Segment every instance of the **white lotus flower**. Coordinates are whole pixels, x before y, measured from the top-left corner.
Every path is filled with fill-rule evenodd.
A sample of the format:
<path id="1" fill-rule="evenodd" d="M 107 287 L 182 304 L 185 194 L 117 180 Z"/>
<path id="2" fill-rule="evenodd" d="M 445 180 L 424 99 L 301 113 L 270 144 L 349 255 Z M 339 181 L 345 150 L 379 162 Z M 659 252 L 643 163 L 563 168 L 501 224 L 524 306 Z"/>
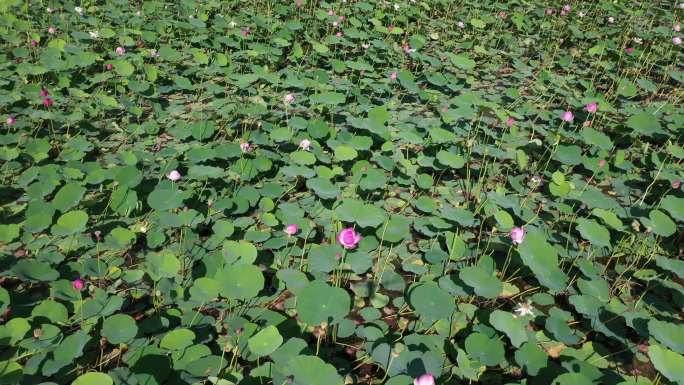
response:
<path id="1" fill-rule="evenodd" d="M 525 303 L 519 303 L 515 309 L 514 310 L 515 314 L 516 312 L 516 317 L 522 317 L 528 315 L 532 316 L 533 314 L 533 308 L 530 302 L 529 301 Z"/>
<path id="2" fill-rule="evenodd" d="M 90 30 L 89 35 L 92 39 L 97 39 L 99 36 L 99 32 L 97 31 L 91 31 Z"/>
<path id="3" fill-rule="evenodd" d="M 74 11 L 80 15 L 84 14 L 83 13 L 83 8 L 77 6 L 77 7 L 74 8 Z"/>

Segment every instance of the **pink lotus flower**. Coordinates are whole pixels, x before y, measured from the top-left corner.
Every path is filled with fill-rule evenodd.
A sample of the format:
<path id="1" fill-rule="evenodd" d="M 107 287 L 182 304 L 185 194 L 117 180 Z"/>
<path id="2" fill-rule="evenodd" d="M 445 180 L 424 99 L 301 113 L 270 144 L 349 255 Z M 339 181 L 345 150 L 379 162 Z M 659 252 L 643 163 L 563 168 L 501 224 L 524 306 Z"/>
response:
<path id="1" fill-rule="evenodd" d="M 546 10 L 546 14 L 548 15 L 552 15 L 555 14 L 556 10 L 553 8 L 547 8 Z"/>
<path id="2" fill-rule="evenodd" d="M 338 27 L 339 24 L 338 21 L 335 21 L 332 23 L 333 27 Z"/>
<path id="3" fill-rule="evenodd" d="M 33 48 L 34 47 L 38 45 L 38 41 L 34 39 L 33 38 L 30 42 L 30 44 Z"/>
<path id="4" fill-rule="evenodd" d="M 241 151 L 247 153 L 245 152 L 250 152 L 252 149 L 252 145 L 248 142 L 242 142 L 240 145 Z"/>
<path id="5" fill-rule="evenodd" d="M 426 373 L 414 379 L 413 385 L 435 385 L 435 380 L 433 375 L 432 374 Z"/>
<path id="6" fill-rule="evenodd" d="M 295 96 L 292 94 L 286 94 L 283 99 L 285 104 L 290 104 L 294 102 L 295 100 Z"/>
<path id="7" fill-rule="evenodd" d="M 345 20 L 345 16 L 344 15 L 340 15 L 338 19 L 340 20 L 338 21 L 343 21 Z"/>
<path id="8" fill-rule="evenodd" d="M 246 28 L 245 28 L 241 31 L 241 35 L 246 38 L 250 33 L 250 28 L 248 27 Z"/>
<path id="9" fill-rule="evenodd" d="M 388 25 L 387 29 L 389 30 L 387 31 L 391 33 L 394 27 L 391 23 L 390 25 Z"/>
<path id="10" fill-rule="evenodd" d="M 56 32 L 56 28 L 51 26 L 51 27 L 48 28 L 48 33 L 50 34 L 54 34 Z"/>
<path id="11" fill-rule="evenodd" d="M 107 63 L 105 66 L 106 70 L 111 71 L 113 69 L 113 65 L 111 63 Z"/>
<path id="12" fill-rule="evenodd" d="M 287 225 L 284 231 L 289 236 L 291 236 L 297 233 L 298 231 L 299 230 L 297 225 L 295 224 L 291 224 Z"/>
<path id="13" fill-rule="evenodd" d="M 598 108 L 598 104 L 594 102 L 586 105 L 585 106 L 586 111 L 587 111 L 592 114 L 597 112 Z"/>
<path id="14" fill-rule="evenodd" d="M 520 227 L 514 227 L 510 232 L 510 237 L 513 243 L 517 245 L 520 245 L 524 240 L 525 235 L 525 231 L 524 228 Z"/>
<path id="15" fill-rule="evenodd" d="M 681 185 L 681 181 L 678 179 L 671 181 L 671 187 L 674 189 L 679 189 L 680 185 Z"/>
<path id="16" fill-rule="evenodd" d="M 343 36 L 343 32 L 342 31 L 338 31 L 336 34 L 337 37 L 341 37 Z"/>
<path id="17" fill-rule="evenodd" d="M 6 124 L 9 126 L 11 126 L 15 124 L 16 120 L 13 116 L 8 116 L 6 120 Z"/>
<path id="18" fill-rule="evenodd" d="M 168 179 L 175 182 L 181 179 L 181 176 L 180 172 L 176 170 L 172 170 L 167 176 Z"/>
<path id="19" fill-rule="evenodd" d="M 72 287 L 77 290 L 80 291 L 85 287 L 85 283 L 82 279 L 78 278 L 72 281 Z"/>
<path id="20" fill-rule="evenodd" d="M 40 96 L 43 97 L 45 97 L 49 95 L 49 93 L 47 89 L 43 88 L 41 88 L 40 92 Z"/>
<path id="21" fill-rule="evenodd" d="M 506 122 L 506 124 L 508 127 L 512 127 L 516 122 L 516 121 L 513 117 L 509 117 Z"/>
<path id="22" fill-rule="evenodd" d="M 681 30 L 681 25 L 678 23 L 677 23 L 673 25 L 672 30 L 676 32 L 680 32 Z"/>
<path id="23" fill-rule="evenodd" d="M 568 4 L 567 4 L 562 7 L 562 10 L 566 12 L 570 12 L 571 10 L 571 6 Z"/>
<path id="24" fill-rule="evenodd" d="M 120 46 L 118 47 L 117 47 L 115 51 L 117 55 L 119 55 L 120 56 L 125 54 L 126 52 L 125 48 Z"/>
<path id="25" fill-rule="evenodd" d="M 393 81 L 397 79 L 398 73 L 395 71 L 393 71 L 390 75 L 391 80 L 393 80 Z"/>
<path id="26" fill-rule="evenodd" d="M 299 144 L 299 148 L 300 148 L 303 150 L 307 151 L 309 150 L 311 145 L 311 141 L 307 139 L 302 139 Z"/>
<path id="27" fill-rule="evenodd" d="M 159 52 L 155 49 L 150 49 L 150 56 L 153 57 L 158 57 L 160 56 Z"/>
<path id="28" fill-rule="evenodd" d="M 417 50 L 410 48 L 411 47 L 407 44 L 404 44 L 402 48 L 406 54 L 414 53 Z"/>
<path id="29" fill-rule="evenodd" d="M 355 248 L 357 244 L 361 241 L 362 237 L 352 228 L 345 228 L 339 233 L 337 237 L 337 241 L 346 249 L 351 249 Z"/>
<path id="30" fill-rule="evenodd" d="M 571 122 L 574 120 L 574 116 L 572 112 L 570 111 L 566 111 L 562 114 L 561 118 L 562 120 L 567 122 Z"/>
<path id="31" fill-rule="evenodd" d="M 606 164 L 606 160 L 602 159 L 598 161 L 600 162 L 598 163 L 601 168 L 605 166 Z"/>
<path id="32" fill-rule="evenodd" d="M 43 105 L 46 107 L 48 107 L 54 104 L 54 103 L 53 99 L 49 97 L 45 97 L 43 100 Z"/>
<path id="33" fill-rule="evenodd" d="M 327 14 L 329 15 L 327 16 L 334 16 L 334 11 L 331 9 L 330 9 Z"/>
<path id="34" fill-rule="evenodd" d="M 631 54 L 629 55 L 633 54 L 634 50 L 634 48 L 633 47 L 630 47 L 626 48 L 626 50 L 627 54 Z"/>
<path id="35" fill-rule="evenodd" d="M 680 45 L 682 43 L 682 39 L 679 37 L 677 36 L 672 38 L 672 43 L 675 45 Z"/>
<path id="36" fill-rule="evenodd" d="M 507 13 L 503 11 L 501 11 L 498 13 L 498 17 L 499 17 L 503 19 L 505 19 L 507 17 Z"/>
<path id="37" fill-rule="evenodd" d="M 299 8 L 302 6 L 302 0 L 295 0 L 295 5 L 298 9 Z"/>

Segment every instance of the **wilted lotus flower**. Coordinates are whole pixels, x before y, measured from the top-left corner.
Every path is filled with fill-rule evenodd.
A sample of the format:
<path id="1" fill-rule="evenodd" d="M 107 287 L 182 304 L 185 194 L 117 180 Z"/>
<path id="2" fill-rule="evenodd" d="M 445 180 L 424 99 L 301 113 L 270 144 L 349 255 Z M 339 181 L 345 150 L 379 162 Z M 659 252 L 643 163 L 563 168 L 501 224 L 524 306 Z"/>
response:
<path id="1" fill-rule="evenodd" d="M 50 34 L 54 34 L 56 32 L 56 28 L 51 26 L 48 29 L 48 33 Z"/>
<path id="2" fill-rule="evenodd" d="M 678 179 L 671 181 L 671 187 L 674 189 L 678 189 L 680 187 L 681 183 L 682 182 Z"/>
<path id="3" fill-rule="evenodd" d="M 49 7 L 47 7 L 46 10 L 46 12 L 51 14 L 53 11 L 53 9 Z"/>
<path id="4" fill-rule="evenodd" d="M 302 0 L 295 0 L 295 5 L 298 9 L 299 8 L 302 6 Z"/>
<path id="5" fill-rule="evenodd" d="M 45 97 L 43 100 L 43 105 L 46 107 L 48 107 L 54 104 L 54 100 L 53 99 L 49 97 Z"/>
<path id="6" fill-rule="evenodd" d="M 338 21 L 334 21 L 332 24 L 334 28 L 338 27 L 339 24 Z"/>
<path id="7" fill-rule="evenodd" d="M 633 47 L 630 47 L 626 48 L 626 53 L 630 55 L 633 54 L 634 50 L 634 48 Z"/>
<path id="8" fill-rule="evenodd" d="M 586 111 L 587 111 L 590 113 L 596 113 L 598 108 L 598 104 L 594 102 L 586 105 L 585 106 Z"/>
<path id="9" fill-rule="evenodd" d="M 295 100 L 295 96 L 292 94 L 286 94 L 283 99 L 285 104 L 290 104 L 294 102 Z"/>
<path id="10" fill-rule="evenodd" d="M 566 12 L 570 12 L 572 8 L 571 7 L 569 4 L 567 4 L 562 7 L 562 10 Z"/>
<path id="11" fill-rule="evenodd" d="M 160 56 L 159 52 L 155 49 L 150 49 L 150 56 L 153 57 L 158 57 Z"/>
<path id="12" fill-rule="evenodd" d="M 682 39 L 679 37 L 677 36 L 672 38 L 672 43 L 675 45 L 680 45 L 682 43 Z"/>
<path id="13" fill-rule="evenodd" d="M 30 42 L 30 44 L 33 48 L 34 47 L 38 45 L 38 41 L 34 39 L 33 38 Z"/>
<path id="14" fill-rule="evenodd" d="M 555 14 L 556 11 L 555 8 L 547 8 L 546 10 L 546 14 L 549 15 L 551 15 Z"/>
<path id="15" fill-rule="evenodd" d="M 530 302 L 529 301 L 525 303 L 519 303 L 515 309 L 514 308 L 514 313 L 515 311 L 517 317 L 520 317 L 528 315 L 533 316 L 533 308 Z"/>
<path id="16" fill-rule="evenodd" d="M 85 283 L 82 279 L 78 278 L 72 281 L 72 287 L 77 290 L 80 291 L 85 287 Z"/>
<path id="17" fill-rule="evenodd" d="M 525 235 L 525 231 L 524 228 L 520 227 L 514 227 L 510 232 L 510 237 L 513 243 L 517 245 L 520 245 L 524 240 Z"/>
<path id="18" fill-rule="evenodd" d="M 172 170 L 167 176 L 168 179 L 175 182 L 181 179 L 181 176 L 180 172 L 176 170 Z"/>
<path id="19" fill-rule="evenodd" d="M 113 69 L 113 65 L 111 63 L 107 63 L 105 66 L 106 70 L 111 71 Z"/>
<path id="20" fill-rule="evenodd" d="M 41 88 L 40 92 L 40 96 L 43 97 L 45 97 L 49 95 L 49 93 L 47 89 L 43 88 Z"/>
<path id="21" fill-rule="evenodd" d="M 241 151 L 247 153 L 245 152 L 250 152 L 252 149 L 252 145 L 248 142 L 242 142 L 240 145 Z"/>
<path id="22" fill-rule="evenodd" d="M 11 126 L 15 124 L 16 120 L 13 116 L 8 116 L 6 120 L 6 124 L 9 126 Z"/>
<path id="23" fill-rule="evenodd" d="M 346 249 L 351 249 L 355 248 L 357 244 L 361 241 L 362 237 L 352 228 L 345 228 L 338 234 L 337 239 L 341 246 L 342 246 Z"/>
<path id="24" fill-rule="evenodd" d="M 299 148 L 300 148 L 303 150 L 307 151 L 309 150 L 311 145 L 311 141 L 307 139 L 302 139 L 299 144 Z"/>
<path id="25" fill-rule="evenodd" d="M 414 379 L 413 385 L 435 385 L 435 380 L 432 374 L 428 373 L 426 373 Z"/>
<path id="26" fill-rule="evenodd" d="M 398 75 L 396 71 L 393 71 L 390 75 L 391 80 L 396 80 Z"/>
<path id="27" fill-rule="evenodd" d="M 516 121 L 513 117 L 509 117 L 506 122 L 506 124 L 508 127 L 512 127 L 516 122 Z"/>
<path id="28" fill-rule="evenodd" d="M 392 24 L 391 24 L 387 26 L 388 31 L 391 33 L 394 27 Z"/>
<path id="29" fill-rule="evenodd" d="M 458 21 L 457 24 L 458 27 L 462 29 L 465 28 L 465 23 L 462 21 Z"/>
<path id="30" fill-rule="evenodd" d="M 74 8 L 74 10 L 77 14 L 81 15 L 83 14 L 83 10 L 82 8 L 77 6 L 77 7 Z"/>
<path id="31" fill-rule="evenodd" d="M 613 24 L 615 20 L 614 17 L 610 16 L 612 17 L 608 17 L 607 20 L 608 23 Z"/>
<path id="32" fill-rule="evenodd" d="M 288 224 L 285 229 L 285 233 L 289 236 L 291 236 L 297 233 L 298 231 L 298 226 L 295 224 Z"/>
<path id="33" fill-rule="evenodd" d="M 92 39 L 97 39 L 99 36 L 99 32 L 97 31 L 91 31 L 90 30 L 89 35 Z"/>
<path id="34" fill-rule="evenodd" d="M 125 48 L 121 46 L 118 46 L 115 51 L 117 55 L 119 55 L 120 56 L 125 54 L 126 52 Z"/>
<path id="35" fill-rule="evenodd" d="M 507 17 L 507 13 L 505 11 L 501 11 L 499 12 L 498 13 L 498 17 L 499 17 L 503 19 L 505 19 Z"/>
<path id="36" fill-rule="evenodd" d="M 245 28 L 241 31 L 241 35 L 246 38 L 247 37 L 248 37 L 250 33 L 250 29 L 251 28 L 247 27 Z"/>
<path id="37" fill-rule="evenodd" d="M 565 111 L 562 115 L 561 117 L 563 121 L 570 122 L 571 122 L 574 120 L 574 116 L 571 111 Z"/>
<path id="38" fill-rule="evenodd" d="M 673 25 L 672 30 L 676 32 L 680 32 L 681 28 L 681 25 L 678 23 L 677 23 Z"/>

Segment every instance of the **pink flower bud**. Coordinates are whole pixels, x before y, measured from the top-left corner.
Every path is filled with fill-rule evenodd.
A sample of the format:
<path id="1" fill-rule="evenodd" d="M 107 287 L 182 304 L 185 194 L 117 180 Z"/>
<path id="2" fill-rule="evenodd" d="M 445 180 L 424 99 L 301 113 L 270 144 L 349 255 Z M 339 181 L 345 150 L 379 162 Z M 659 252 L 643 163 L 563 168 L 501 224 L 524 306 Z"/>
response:
<path id="1" fill-rule="evenodd" d="M 285 229 L 285 233 L 289 235 L 287 236 L 291 236 L 297 233 L 298 231 L 299 230 L 297 225 L 295 224 L 288 224 Z"/>
<path id="2" fill-rule="evenodd" d="M 118 46 L 115 51 L 117 55 L 119 55 L 120 56 L 125 54 L 126 53 L 126 49 L 124 47 Z"/>
<path id="3" fill-rule="evenodd" d="M 79 291 L 81 291 L 85 286 L 85 282 L 81 279 L 79 278 L 74 280 L 73 279 L 72 284 L 73 288 Z"/>
<path id="4" fill-rule="evenodd" d="M 524 240 L 525 235 L 525 231 L 524 228 L 520 227 L 515 227 L 511 230 L 510 235 L 510 237 L 513 243 L 517 245 L 520 245 Z"/>
<path id="5" fill-rule="evenodd" d="M 570 111 L 565 111 L 562 115 L 561 117 L 563 121 L 567 122 L 571 122 L 574 120 L 574 116 L 572 112 Z"/>
<path id="6" fill-rule="evenodd" d="M 587 111 L 592 114 L 597 112 L 598 108 L 598 104 L 594 102 L 595 103 L 590 103 L 586 105 L 585 106 L 586 111 Z"/>
<path id="7" fill-rule="evenodd" d="M 167 176 L 168 179 L 172 181 L 177 181 L 181 179 L 181 173 L 176 170 L 172 170 Z"/>

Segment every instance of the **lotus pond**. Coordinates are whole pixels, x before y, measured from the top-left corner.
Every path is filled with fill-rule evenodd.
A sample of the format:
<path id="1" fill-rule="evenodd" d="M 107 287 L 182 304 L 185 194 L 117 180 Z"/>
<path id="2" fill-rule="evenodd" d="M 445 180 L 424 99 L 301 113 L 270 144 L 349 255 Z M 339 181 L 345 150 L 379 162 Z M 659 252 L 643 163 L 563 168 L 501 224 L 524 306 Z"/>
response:
<path id="1" fill-rule="evenodd" d="M 0 384 L 45 385 L 181 385 L 506 384 L 613 385 L 684 384 L 684 138 L 682 22 L 684 3 L 663 0 L 575 1 L 508 0 L 312 1 L 34 1 L 0 1 L 0 267 Z"/>

